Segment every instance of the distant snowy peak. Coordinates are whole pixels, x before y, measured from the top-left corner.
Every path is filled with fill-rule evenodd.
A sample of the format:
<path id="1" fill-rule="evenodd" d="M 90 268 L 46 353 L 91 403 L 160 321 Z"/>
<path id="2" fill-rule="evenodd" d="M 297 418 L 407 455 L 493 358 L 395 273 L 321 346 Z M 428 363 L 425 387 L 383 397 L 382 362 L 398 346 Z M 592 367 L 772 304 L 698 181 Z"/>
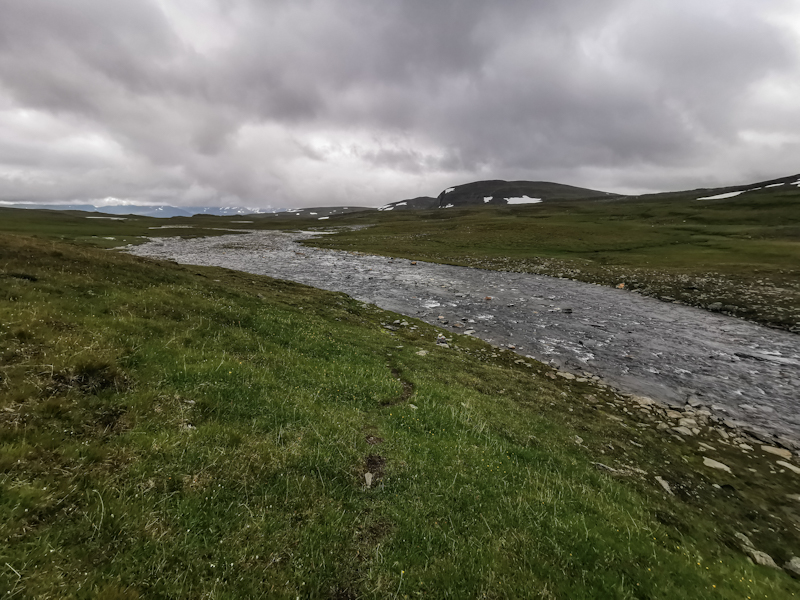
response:
<path id="1" fill-rule="evenodd" d="M 327 207 L 295 208 L 286 209 L 276 213 L 274 217 L 292 217 L 307 218 L 319 220 L 328 220 L 333 217 L 350 213 L 376 209 L 372 208 L 357 206 L 337 206 L 331 207 Z"/>
<path id="2" fill-rule="evenodd" d="M 216 207 L 181 207 L 169 205 L 146 205 L 124 204 L 113 204 L 101 206 L 97 206 L 90 204 L 70 204 L 64 203 L 56 204 L 15 203 L 13 204 L 1 204 L 12 208 L 21 208 L 45 210 L 66 211 L 98 212 L 103 214 L 148 216 L 158 218 L 187 217 L 199 214 L 219 216 L 230 216 L 271 213 L 276 211 L 270 208 Z"/>
<path id="3" fill-rule="evenodd" d="M 229 207 L 191 207 L 186 210 L 195 211 L 193 214 L 207 214 L 219 216 L 230 216 L 256 214 L 265 214 L 277 212 L 281 209 L 272 209 L 271 207 L 263 208 L 251 208 L 227 206 Z"/>

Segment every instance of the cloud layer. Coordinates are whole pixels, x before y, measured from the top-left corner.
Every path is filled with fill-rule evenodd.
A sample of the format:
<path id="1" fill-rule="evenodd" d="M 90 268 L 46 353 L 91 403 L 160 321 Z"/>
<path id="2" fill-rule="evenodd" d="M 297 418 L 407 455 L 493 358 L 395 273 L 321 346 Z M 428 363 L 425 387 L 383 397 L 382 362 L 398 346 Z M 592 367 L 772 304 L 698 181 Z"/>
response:
<path id="1" fill-rule="evenodd" d="M 0 23 L 0 201 L 91 201 L 104 198 L 189 205 L 301 206 L 343 204 L 375 205 L 424 194 L 435 195 L 446 186 L 483 178 L 542 179 L 620 192 L 656 191 L 742 182 L 797 173 L 800 163 L 800 10 L 792 0 L 653 0 L 476 2 L 463 0 L 380 2 L 360 0 L 273 2 L 253 0 L 141 0 L 132 3 L 101 0 L 7 0 Z"/>

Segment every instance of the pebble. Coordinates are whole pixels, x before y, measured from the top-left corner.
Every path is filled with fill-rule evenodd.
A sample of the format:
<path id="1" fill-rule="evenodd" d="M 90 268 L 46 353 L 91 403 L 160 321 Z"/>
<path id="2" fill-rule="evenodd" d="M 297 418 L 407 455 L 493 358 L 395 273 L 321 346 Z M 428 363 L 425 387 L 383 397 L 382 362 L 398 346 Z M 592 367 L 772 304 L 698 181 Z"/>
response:
<path id="1" fill-rule="evenodd" d="M 648 397 L 640 396 L 634 396 L 630 399 L 641 406 L 651 406 L 657 404 L 654 400 Z"/>

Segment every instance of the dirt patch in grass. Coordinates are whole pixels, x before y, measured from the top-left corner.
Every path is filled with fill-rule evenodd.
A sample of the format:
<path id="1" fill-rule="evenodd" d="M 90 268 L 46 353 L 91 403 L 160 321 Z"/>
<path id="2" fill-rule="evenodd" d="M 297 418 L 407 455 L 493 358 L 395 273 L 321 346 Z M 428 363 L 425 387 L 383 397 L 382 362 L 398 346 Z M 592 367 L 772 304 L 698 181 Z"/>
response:
<path id="1" fill-rule="evenodd" d="M 414 384 L 404 379 L 400 371 L 392 367 L 391 372 L 395 379 L 401 383 L 402 387 L 402 391 L 400 395 L 393 399 L 383 402 L 381 406 L 390 406 L 399 404 L 407 401 L 414 393 Z"/>

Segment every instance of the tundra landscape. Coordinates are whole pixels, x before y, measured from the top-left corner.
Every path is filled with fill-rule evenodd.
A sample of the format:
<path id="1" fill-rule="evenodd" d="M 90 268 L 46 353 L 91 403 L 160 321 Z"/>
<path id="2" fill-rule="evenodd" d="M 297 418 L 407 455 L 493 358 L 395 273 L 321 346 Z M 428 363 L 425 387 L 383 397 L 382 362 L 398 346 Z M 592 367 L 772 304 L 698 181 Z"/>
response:
<path id="1" fill-rule="evenodd" d="M 800 4 L 796 0 L 428 1 L 115 0 L 4 0 L 0 6 L 0 600 L 365 599 L 740 600 L 800 598 L 800 67 Z"/>
<path id="2" fill-rule="evenodd" d="M 696 198 L 727 193 L 696 191 L 656 198 L 553 199 L 521 206 L 468 206 L 396 212 L 368 210 L 328 216 L 287 213 L 259 216 L 113 217 L 96 213 L 3 209 L 2 242 L 2 529 L 2 585 L 11 596 L 190 597 L 387 597 L 417 593 L 439 597 L 503 596 L 700 598 L 789 597 L 800 592 L 800 459 L 796 420 L 800 366 L 797 240 L 800 192 L 793 176 L 774 186 L 709 201 Z M 729 295 L 733 283 L 750 292 Z"/>

